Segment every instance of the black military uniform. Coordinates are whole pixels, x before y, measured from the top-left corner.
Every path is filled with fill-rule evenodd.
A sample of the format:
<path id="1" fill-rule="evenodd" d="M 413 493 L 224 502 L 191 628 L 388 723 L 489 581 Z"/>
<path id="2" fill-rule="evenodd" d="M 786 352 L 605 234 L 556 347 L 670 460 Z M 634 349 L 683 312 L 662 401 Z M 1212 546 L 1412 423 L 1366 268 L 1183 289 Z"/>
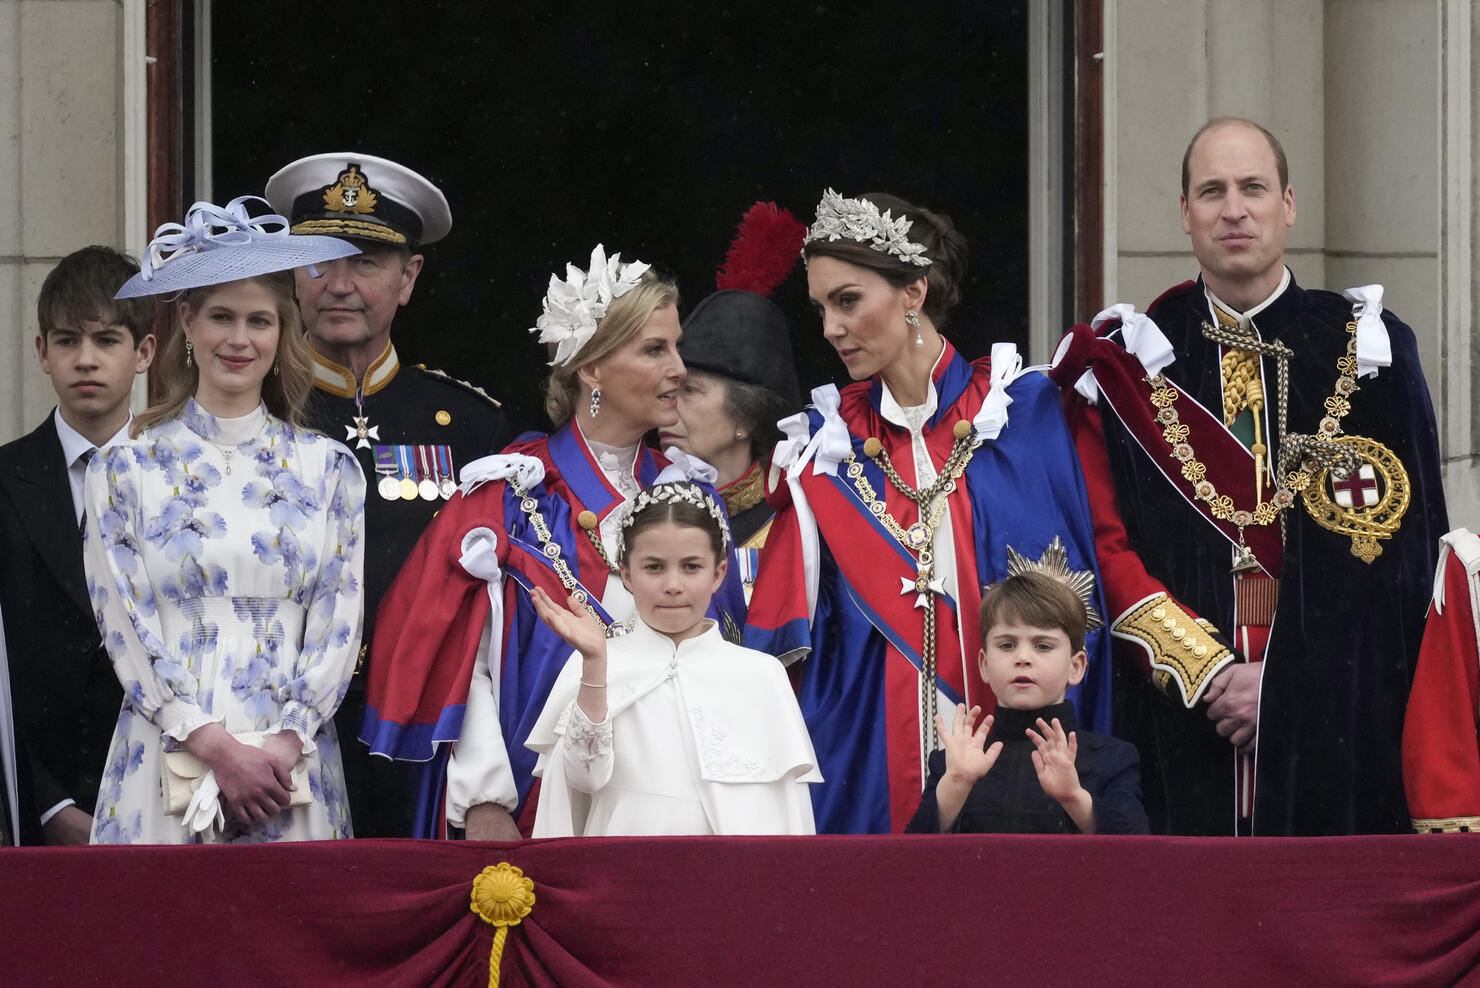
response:
<path id="1" fill-rule="evenodd" d="M 455 472 L 469 461 L 501 450 L 512 437 L 499 403 L 475 386 L 421 366 L 401 364 L 393 344 L 367 370 L 358 394 L 352 373 L 315 352 L 315 388 L 308 406 L 308 425 L 348 444 L 359 460 L 368 480 L 366 511 L 367 526 L 365 642 L 370 641 L 376 607 L 422 531 L 454 490 Z"/>
<path id="2" fill-rule="evenodd" d="M 358 739 L 364 715 L 367 658 L 379 602 L 427 524 L 455 491 L 457 470 L 472 460 L 500 451 L 513 436 L 500 404 L 478 388 L 438 371 L 402 363 L 388 339 L 384 351 L 369 364 L 359 382 L 351 371 L 313 350 L 315 387 L 306 410 L 308 424 L 352 448 L 368 480 L 366 503 L 365 609 L 361 659 L 336 717 L 355 832 L 358 837 L 408 836 L 412 831 L 416 767 L 372 758 Z M 332 153 L 310 156 L 287 165 L 269 180 L 265 195 L 276 211 L 289 217 L 292 234 L 329 234 L 373 245 L 411 249 L 441 239 L 450 229 L 451 219 L 445 198 L 428 179 L 397 163 L 369 155 Z"/>

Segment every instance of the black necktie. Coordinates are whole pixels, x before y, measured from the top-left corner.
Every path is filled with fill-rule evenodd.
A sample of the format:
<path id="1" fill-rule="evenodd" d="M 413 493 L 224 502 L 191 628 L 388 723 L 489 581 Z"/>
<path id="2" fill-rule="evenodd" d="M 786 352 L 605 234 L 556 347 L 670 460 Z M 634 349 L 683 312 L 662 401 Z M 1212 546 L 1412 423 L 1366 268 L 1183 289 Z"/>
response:
<path id="1" fill-rule="evenodd" d="M 85 474 L 91 460 L 97 451 L 95 448 L 89 448 L 79 455 L 78 460 L 81 464 Z M 86 522 L 85 506 L 79 518 L 79 533 L 85 532 Z"/>

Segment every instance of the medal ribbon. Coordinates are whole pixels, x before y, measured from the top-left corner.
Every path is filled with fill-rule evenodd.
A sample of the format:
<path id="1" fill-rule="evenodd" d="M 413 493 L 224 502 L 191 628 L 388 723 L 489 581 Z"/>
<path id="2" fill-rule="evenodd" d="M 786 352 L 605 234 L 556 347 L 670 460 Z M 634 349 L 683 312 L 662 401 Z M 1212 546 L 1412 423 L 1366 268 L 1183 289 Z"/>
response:
<path id="1" fill-rule="evenodd" d="M 394 477 L 397 473 L 397 467 L 395 459 L 395 447 L 384 445 L 375 445 L 373 451 L 376 475 Z"/>
<path id="2" fill-rule="evenodd" d="M 419 479 L 412 458 L 412 446 L 399 445 L 394 447 L 400 474 L 403 478 L 409 479 L 415 482 Z"/>

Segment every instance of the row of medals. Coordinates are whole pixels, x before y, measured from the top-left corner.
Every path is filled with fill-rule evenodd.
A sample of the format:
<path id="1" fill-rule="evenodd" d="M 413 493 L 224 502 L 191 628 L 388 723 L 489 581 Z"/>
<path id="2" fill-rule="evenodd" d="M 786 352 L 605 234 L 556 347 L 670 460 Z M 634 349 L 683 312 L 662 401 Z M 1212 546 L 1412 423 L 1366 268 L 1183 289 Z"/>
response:
<path id="1" fill-rule="evenodd" d="M 439 499 L 450 499 L 456 490 L 456 485 L 451 478 L 443 478 L 440 482 L 427 478 L 418 482 L 409 477 L 399 477 L 383 474 L 378 484 L 378 492 L 382 498 L 389 501 L 402 500 L 410 501 L 419 498 L 429 501 Z"/>
<path id="2" fill-rule="evenodd" d="M 428 501 L 433 501 L 439 498 L 446 500 L 451 498 L 456 491 L 456 484 L 452 477 L 442 476 L 437 479 L 426 477 L 418 481 L 404 474 L 381 474 L 377 487 L 379 495 L 387 501 L 403 500 L 412 501 L 418 498 Z"/>

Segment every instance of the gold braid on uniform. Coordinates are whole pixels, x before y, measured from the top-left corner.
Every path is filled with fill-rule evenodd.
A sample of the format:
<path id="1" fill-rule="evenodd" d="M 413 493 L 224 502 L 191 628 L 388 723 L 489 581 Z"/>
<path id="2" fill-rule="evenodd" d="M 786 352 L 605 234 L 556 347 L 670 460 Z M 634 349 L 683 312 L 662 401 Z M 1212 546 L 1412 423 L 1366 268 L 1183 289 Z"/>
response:
<path id="1" fill-rule="evenodd" d="M 1161 692 L 1169 693 L 1172 680 L 1176 680 L 1184 706 L 1193 707 L 1211 678 L 1234 658 L 1233 653 L 1211 636 L 1213 625 L 1201 619 L 1195 620 L 1166 593 L 1158 593 L 1141 603 L 1115 625 L 1116 635 L 1133 638 L 1144 644 L 1152 654 L 1153 678 Z"/>
<path id="2" fill-rule="evenodd" d="M 765 498 L 765 469 L 760 461 L 754 461 L 744 474 L 720 490 L 728 513 L 732 518 L 759 504 Z"/>
<path id="3" fill-rule="evenodd" d="M 1225 425 L 1231 427 L 1249 401 L 1249 384 L 1258 377 L 1258 362 L 1254 354 L 1245 350 L 1230 348 L 1224 354 L 1221 362 L 1224 387 L 1224 413 Z"/>
<path id="4" fill-rule="evenodd" d="M 1480 816 L 1419 819 L 1415 818 L 1411 821 L 1414 831 L 1421 834 L 1438 833 L 1467 833 L 1480 832 Z"/>

